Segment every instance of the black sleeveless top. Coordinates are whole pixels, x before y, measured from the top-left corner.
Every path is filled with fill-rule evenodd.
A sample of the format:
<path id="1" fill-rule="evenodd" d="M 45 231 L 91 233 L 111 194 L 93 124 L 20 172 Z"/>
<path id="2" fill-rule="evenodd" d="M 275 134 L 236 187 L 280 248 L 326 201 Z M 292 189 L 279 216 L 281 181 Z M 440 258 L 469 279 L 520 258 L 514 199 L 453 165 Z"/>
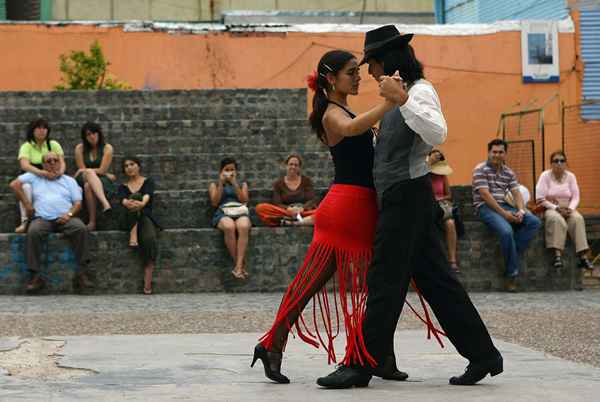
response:
<path id="1" fill-rule="evenodd" d="M 335 169 L 335 173 L 334 184 L 344 184 L 361 186 L 370 188 L 374 188 L 373 172 L 374 158 L 373 138 L 374 134 L 373 130 L 369 129 L 361 135 L 349 137 L 344 137 L 338 144 L 329 147 Z M 353 113 L 343 106 L 333 101 L 328 101 L 340 107 L 349 114 L 353 118 L 357 117 Z"/>

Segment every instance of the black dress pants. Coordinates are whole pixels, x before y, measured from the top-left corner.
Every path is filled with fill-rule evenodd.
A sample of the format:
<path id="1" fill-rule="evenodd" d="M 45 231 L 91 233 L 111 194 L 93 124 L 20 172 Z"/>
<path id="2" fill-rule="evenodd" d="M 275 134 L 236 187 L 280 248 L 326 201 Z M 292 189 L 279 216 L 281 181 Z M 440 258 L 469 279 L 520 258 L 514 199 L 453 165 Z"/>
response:
<path id="1" fill-rule="evenodd" d="M 411 277 L 415 280 L 417 286 L 432 309 L 442 328 L 459 353 L 471 362 L 478 362 L 492 358 L 498 353 L 483 322 L 463 287 L 452 273 L 443 250 L 435 224 L 436 212 L 434 199 L 429 176 L 398 183 L 384 192 L 375 238 L 374 255 L 367 279 L 368 295 L 365 320 L 362 328 L 367 350 L 381 365 L 387 353 L 388 345 L 393 344 L 394 332 L 404 304 Z"/>

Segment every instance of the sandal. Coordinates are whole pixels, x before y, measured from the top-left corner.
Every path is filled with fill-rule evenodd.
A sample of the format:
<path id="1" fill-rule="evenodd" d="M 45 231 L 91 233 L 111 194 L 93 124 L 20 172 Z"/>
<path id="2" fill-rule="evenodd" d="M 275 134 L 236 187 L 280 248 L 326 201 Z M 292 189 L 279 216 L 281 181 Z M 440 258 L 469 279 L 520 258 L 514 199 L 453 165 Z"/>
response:
<path id="1" fill-rule="evenodd" d="M 128 246 L 131 248 L 135 249 L 135 248 L 139 247 L 139 244 L 135 242 L 129 242 Z"/>
<path id="2" fill-rule="evenodd" d="M 151 295 L 152 293 L 152 288 L 147 289 L 149 288 L 144 287 L 143 290 L 144 295 Z"/>
<path id="3" fill-rule="evenodd" d="M 588 270 L 592 270 L 595 268 L 586 256 L 583 256 L 579 258 L 579 265 L 578 263 L 579 268 Z"/>
<path id="4" fill-rule="evenodd" d="M 453 272 L 458 274 L 459 273 L 461 272 L 457 263 L 455 262 L 457 261 L 450 261 L 450 267 Z"/>
<path id="5" fill-rule="evenodd" d="M 232 275 L 237 279 L 245 279 L 243 272 L 239 271 L 235 269 L 231 271 Z"/>
<path id="6" fill-rule="evenodd" d="M 563 263 L 562 258 L 560 255 L 555 255 L 554 257 L 553 264 L 554 268 L 561 268 L 563 267 Z"/>

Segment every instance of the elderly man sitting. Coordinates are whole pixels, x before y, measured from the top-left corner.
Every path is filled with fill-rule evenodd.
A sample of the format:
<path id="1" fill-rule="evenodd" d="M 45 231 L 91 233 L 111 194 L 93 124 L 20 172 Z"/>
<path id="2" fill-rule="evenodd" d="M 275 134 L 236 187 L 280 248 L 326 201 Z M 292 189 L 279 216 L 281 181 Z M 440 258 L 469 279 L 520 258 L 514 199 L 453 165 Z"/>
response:
<path id="1" fill-rule="evenodd" d="M 32 276 L 26 287 L 26 291 L 31 292 L 39 290 L 44 287 L 44 282 L 40 276 L 40 260 L 42 252 L 42 242 L 46 234 L 54 232 L 64 233 L 71 241 L 79 267 L 77 278 L 80 288 L 84 288 L 93 286 L 84 272 L 89 260 L 89 243 L 86 227 L 80 219 L 75 217 L 81 208 L 82 192 L 76 181 L 71 177 L 59 174 L 60 160 L 58 155 L 52 151 L 43 156 L 43 169 L 51 173 L 50 178 L 39 176 L 29 173 L 23 174 L 9 184 L 17 197 L 23 204 L 31 221 L 27 231 L 26 256 L 28 267 Z M 31 184 L 33 205 L 25 195 L 22 188 L 23 184 Z"/>

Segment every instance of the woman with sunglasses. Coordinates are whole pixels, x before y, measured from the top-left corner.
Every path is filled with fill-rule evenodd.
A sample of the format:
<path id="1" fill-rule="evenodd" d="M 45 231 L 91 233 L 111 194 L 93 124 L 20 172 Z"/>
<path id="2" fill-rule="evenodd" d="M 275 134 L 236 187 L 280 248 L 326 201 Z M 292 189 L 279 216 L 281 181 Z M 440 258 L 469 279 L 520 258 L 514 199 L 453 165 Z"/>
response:
<path id="1" fill-rule="evenodd" d="M 555 151 L 550 155 L 551 169 L 545 171 L 541 174 L 536 186 L 536 196 L 537 202 L 542 204 L 546 209 L 544 213 L 545 219 L 545 229 L 546 247 L 554 250 L 554 267 L 559 268 L 563 266 L 562 255 L 564 249 L 567 231 L 575 245 L 575 250 L 579 257 L 578 267 L 584 269 L 594 269 L 586 255 L 589 249 L 584 218 L 577 210 L 580 199 L 580 192 L 575 175 L 566 169 L 567 158 L 563 151 Z"/>

